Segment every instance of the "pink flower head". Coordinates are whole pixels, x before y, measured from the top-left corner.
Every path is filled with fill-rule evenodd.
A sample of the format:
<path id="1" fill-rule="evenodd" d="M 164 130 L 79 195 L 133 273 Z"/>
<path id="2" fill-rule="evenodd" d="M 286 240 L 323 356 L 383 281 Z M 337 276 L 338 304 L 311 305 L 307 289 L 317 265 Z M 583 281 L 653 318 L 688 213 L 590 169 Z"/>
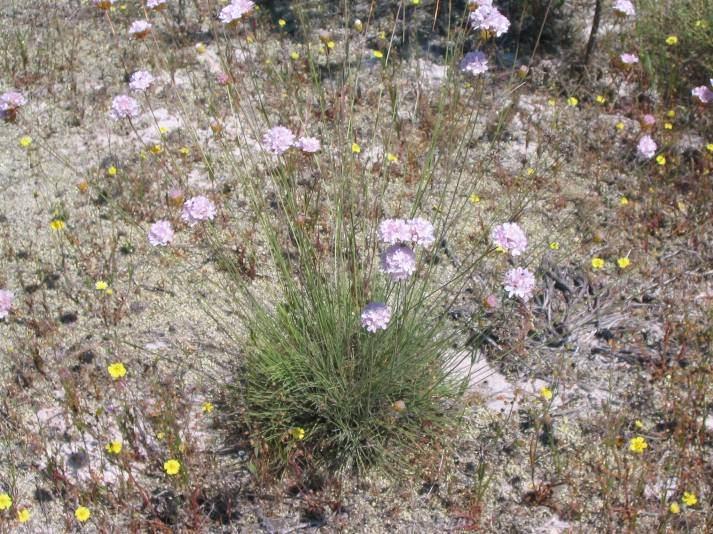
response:
<path id="1" fill-rule="evenodd" d="M 162 9 L 166 7 L 166 0 L 147 0 L 146 5 L 148 9 L 158 10 Z"/>
<path id="2" fill-rule="evenodd" d="M 14 91 L 10 91 L 0 95 L 0 111 L 14 111 L 26 104 L 26 99 L 21 93 Z"/>
<path id="3" fill-rule="evenodd" d="M 655 141 L 648 135 L 644 135 L 640 140 L 637 147 L 637 151 L 640 156 L 645 159 L 651 159 L 655 154 L 657 149 L 657 145 Z"/>
<path id="4" fill-rule="evenodd" d="M 295 139 L 294 135 L 289 129 L 282 126 L 276 126 L 269 130 L 263 137 L 263 145 L 267 151 L 277 155 L 280 155 L 287 151 L 293 144 Z"/>
<path id="5" fill-rule="evenodd" d="M 138 20 L 131 23 L 129 30 L 129 35 L 135 38 L 139 39 L 145 37 L 150 31 L 152 27 L 152 24 L 145 20 Z"/>
<path id="6" fill-rule="evenodd" d="M 384 330 L 386 329 L 391 318 L 391 311 L 390 307 L 382 303 L 377 302 L 373 302 L 364 307 L 361 313 L 361 324 L 369 333 L 374 333 L 378 330 Z"/>
<path id="7" fill-rule="evenodd" d="M 148 240 L 152 246 L 166 246 L 173 240 L 174 232 L 170 222 L 166 220 L 159 220 L 152 225 L 148 234 Z"/>
<path id="8" fill-rule="evenodd" d="M 379 238 L 383 243 L 391 245 L 408 242 L 411 240 L 411 228 L 409 223 L 402 219 L 386 219 L 380 223 L 378 230 Z"/>
<path id="9" fill-rule="evenodd" d="M 135 99 L 127 95 L 120 95 L 115 97 L 112 101 L 110 116 L 115 120 L 120 120 L 126 118 L 136 118 L 140 112 L 139 104 Z"/>
<path id="10" fill-rule="evenodd" d="M 531 298 L 535 285 L 535 279 L 533 274 L 527 269 L 518 267 L 509 270 L 504 277 L 504 287 L 507 292 L 509 297 L 517 296 L 526 302 Z"/>
<path id="11" fill-rule="evenodd" d="M 643 116 L 642 121 L 645 126 L 650 127 L 654 126 L 656 122 L 656 120 L 654 116 L 650 114 L 647 114 Z"/>
<path id="12" fill-rule="evenodd" d="M 5 289 L 0 289 L 0 319 L 4 319 L 9 313 L 11 309 L 14 298 L 14 294 L 10 291 Z"/>
<path id="13" fill-rule="evenodd" d="M 382 253 L 381 260 L 380 271 L 390 276 L 393 281 L 401 281 L 406 279 L 412 275 L 416 269 L 416 258 L 414 253 L 409 247 L 402 245 L 392 245 Z"/>
<path id="14" fill-rule="evenodd" d="M 224 86 L 228 85 L 230 82 L 230 76 L 224 72 L 218 72 L 215 77 L 216 81 L 219 85 Z"/>
<path id="15" fill-rule="evenodd" d="M 433 225 L 425 219 L 421 218 L 415 218 L 405 222 L 408 226 L 410 234 L 410 239 L 412 243 L 428 248 L 435 242 L 434 229 Z"/>
<path id="16" fill-rule="evenodd" d="M 306 153 L 316 153 L 321 149 L 321 145 L 319 140 L 313 137 L 300 137 L 297 142 L 295 146 L 301 150 Z"/>
<path id="17" fill-rule="evenodd" d="M 514 256 L 518 256 L 524 252 L 528 243 L 527 239 L 522 229 L 515 223 L 504 223 L 493 228 L 491 232 L 491 239 L 496 245 L 509 252 Z"/>
<path id="18" fill-rule="evenodd" d="M 498 37 L 508 31 L 510 23 L 508 19 L 499 12 L 497 8 L 493 7 L 490 3 L 486 3 L 480 2 L 478 7 L 470 14 L 469 19 L 472 28 L 478 30 L 478 29 L 493 32 Z"/>
<path id="19" fill-rule="evenodd" d="M 704 85 L 702 86 L 696 87 L 691 91 L 692 95 L 698 99 L 702 104 L 707 104 L 713 101 L 713 91 Z M 711 84 L 713 87 L 713 80 L 711 80 Z"/>
<path id="20" fill-rule="evenodd" d="M 232 0 L 232 2 L 221 10 L 219 16 L 220 21 L 225 24 L 229 24 L 238 20 L 251 11 L 255 4 L 249 0 Z"/>
<path id="21" fill-rule="evenodd" d="M 130 78 L 129 84 L 130 90 L 140 92 L 145 91 L 152 85 L 155 80 L 153 76 L 147 71 L 143 70 L 140 70 L 133 73 Z"/>
<path id="22" fill-rule="evenodd" d="M 620 55 L 620 59 L 623 64 L 627 65 L 631 65 L 635 64 L 639 62 L 639 58 L 636 54 L 628 53 L 624 53 Z"/>
<path id="23" fill-rule="evenodd" d="M 634 6 L 630 0 L 615 0 L 613 8 L 619 15 L 634 17 L 636 13 Z"/>
<path id="24" fill-rule="evenodd" d="M 487 57 L 482 51 L 473 51 L 466 54 L 460 62 L 460 68 L 462 72 L 475 76 L 484 73 L 488 70 Z"/>
<path id="25" fill-rule="evenodd" d="M 181 219 L 191 227 L 195 226 L 198 222 L 214 219 L 216 212 L 216 208 L 213 202 L 204 196 L 197 196 L 187 200 L 184 204 Z"/>

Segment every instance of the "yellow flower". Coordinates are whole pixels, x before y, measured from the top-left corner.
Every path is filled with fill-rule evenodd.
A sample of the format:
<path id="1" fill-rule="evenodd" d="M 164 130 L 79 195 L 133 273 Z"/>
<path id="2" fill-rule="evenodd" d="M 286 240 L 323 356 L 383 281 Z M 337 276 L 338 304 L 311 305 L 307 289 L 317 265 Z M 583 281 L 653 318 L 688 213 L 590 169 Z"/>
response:
<path id="1" fill-rule="evenodd" d="M 112 165 L 106 169 L 106 174 L 109 176 L 114 176 L 117 174 L 118 170 L 114 165 Z"/>
<path id="2" fill-rule="evenodd" d="M 604 104 L 606 103 L 606 99 L 605 97 L 601 95 L 597 95 L 595 98 L 596 103 L 600 104 Z"/>
<path id="3" fill-rule="evenodd" d="M 644 423 L 640 420 L 636 420 L 634 423 L 637 429 L 643 429 L 644 427 Z"/>
<path id="4" fill-rule="evenodd" d="M 109 365 L 107 369 L 110 375 L 113 379 L 117 379 L 122 378 L 126 375 L 126 369 L 122 362 L 116 362 Z"/>
<path id="5" fill-rule="evenodd" d="M 398 158 L 395 154 L 391 153 L 387 153 L 386 156 L 387 161 L 392 163 L 396 163 L 398 162 Z"/>
<path id="6" fill-rule="evenodd" d="M 526 175 L 528 176 L 532 176 L 534 173 L 535 175 L 535 169 L 531 167 L 530 167 L 526 169 Z"/>
<path id="7" fill-rule="evenodd" d="M 214 409 L 214 405 L 210 402 L 204 402 L 201 407 L 203 413 L 211 413 Z"/>
<path id="8" fill-rule="evenodd" d="M 159 132 L 162 136 L 168 133 L 168 128 L 163 126 L 159 126 Z"/>
<path id="9" fill-rule="evenodd" d="M 679 514 L 680 512 L 680 506 L 675 502 L 673 502 L 669 507 L 669 509 L 670 513 L 675 514 Z"/>
<path id="10" fill-rule="evenodd" d="M 0 510 L 2 510 L 9 509 L 12 505 L 13 500 L 12 499 L 7 493 L 0 493 Z"/>
<path id="11" fill-rule="evenodd" d="M 351 148 L 352 153 L 357 154 L 358 154 L 361 152 L 361 148 L 359 144 L 355 143 L 352 143 Z"/>
<path id="12" fill-rule="evenodd" d="M 151 147 L 150 148 L 150 152 L 155 155 L 162 153 L 163 149 L 161 145 L 160 144 L 156 144 Z"/>
<path id="13" fill-rule="evenodd" d="M 665 40 L 666 44 L 670 46 L 673 46 L 678 44 L 678 40 L 677 36 L 673 35 L 669 35 Z"/>
<path id="14" fill-rule="evenodd" d="M 676 114 L 675 110 L 671 109 L 666 113 L 667 117 L 672 118 L 673 118 L 677 115 Z"/>
<path id="15" fill-rule="evenodd" d="M 66 225 L 64 221 L 60 219 L 55 219 L 50 222 L 50 228 L 55 231 L 59 231 L 64 229 Z"/>
<path id="16" fill-rule="evenodd" d="M 664 128 L 667 130 L 672 130 L 673 128 L 673 124 L 669 122 L 665 122 L 667 123 L 664 123 Z"/>
<path id="17" fill-rule="evenodd" d="M 327 48 L 330 49 L 330 50 L 335 48 L 335 42 L 331 40 L 326 43 Z"/>
<path id="18" fill-rule="evenodd" d="M 708 151 L 713 153 L 713 143 L 708 143 L 706 146 L 706 148 Z"/>
<path id="19" fill-rule="evenodd" d="M 473 204 L 476 204 L 480 202 L 481 200 L 481 198 L 476 193 L 472 193 L 469 197 L 469 201 Z"/>
<path id="20" fill-rule="evenodd" d="M 626 196 L 622 196 L 619 202 L 621 206 L 625 206 L 629 204 L 629 201 L 627 197 Z"/>
<path id="21" fill-rule="evenodd" d="M 617 259 L 617 263 L 620 269 L 626 269 L 630 264 L 631 263 L 628 257 L 621 257 Z"/>
<path id="22" fill-rule="evenodd" d="M 354 22 L 354 28 L 357 32 L 361 32 L 363 29 L 363 24 L 361 20 L 360 19 L 356 19 Z"/>
<path id="23" fill-rule="evenodd" d="M 420 4 L 420 0 L 411 0 L 411 4 L 415 6 L 419 5 Z"/>
<path id="24" fill-rule="evenodd" d="M 174 459 L 170 459 L 163 463 L 164 470 L 167 474 L 172 476 L 178 474 L 181 468 L 181 465 L 179 461 Z"/>
<path id="25" fill-rule="evenodd" d="M 108 453 L 118 455 L 121 451 L 123 446 L 121 442 L 117 440 L 110 442 L 106 444 L 105 448 Z"/>
<path id="26" fill-rule="evenodd" d="M 573 96 L 572 96 L 567 99 L 567 103 L 568 105 L 573 107 L 577 106 L 579 102 L 577 98 Z"/>
<path id="27" fill-rule="evenodd" d="M 544 399 L 548 401 L 552 399 L 553 395 L 553 393 L 551 389 L 545 386 L 540 389 L 540 394 Z"/>
<path id="28" fill-rule="evenodd" d="M 279 19 L 278 22 L 278 26 L 279 24 L 280 28 L 284 28 L 286 24 L 286 21 L 283 19 Z"/>
<path id="29" fill-rule="evenodd" d="M 647 447 L 648 449 L 648 445 L 644 437 L 638 436 L 631 439 L 629 443 L 629 450 L 634 453 L 638 454 L 642 454 Z"/>
<path id="30" fill-rule="evenodd" d="M 24 148 L 25 148 L 29 147 L 32 143 L 33 139 L 29 136 L 25 135 L 27 136 L 22 136 L 19 141 L 20 146 Z"/>
<path id="31" fill-rule="evenodd" d="M 373 57 L 379 59 L 383 58 L 384 56 L 383 52 L 382 52 L 379 50 L 373 50 L 372 53 Z"/>
<path id="32" fill-rule="evenodd" d="M 295 441 L 300 441 L 304 439 L 305 435 L 305 431 L 303 428 L 299 427 L 295 427 L 290 430 L 290 433 L 293 439 L 297 440 Z"/>
<path id="33" fill-rule="evenodd" d="M 552 250 L 558 250 L 560 249 L 560 245 L 559 242 L 555 241 L 554 241 L 549 244 L 549 248 Z"/>
<path id="34" fill-rule="evenodd" d="M 22 508 L 17 511 L 17 518 L 18 522 L 22 523 L 26 523 L 30 519 L 31 515 L 31 513 L 29 509 L 25 508 Z"/>
<path id="35" fill-rule="evenodd" d="M 90 510 L 87 508 L 83 506 L 78 506 L 75 511 L 74 514 L 76 518 L 79 522 L 85 522 L 90 518 L 91 514 Z"/>
<path id="36" fill-rule="evenodd" d="M 697 28 L 701 28 L 705 29 L 709 26 L 708 25 L 707 21 L 700 19 L 695 21 L 695 27 Z"/>
<path id="37" fill-rule="evenodd" d="M 556 104 L 556 100 L 552 98 L 549 98 L 547 102 L 549 106 L 554 107 Z"/>
<path id="38" fill-rule="evenodd" d="M 103 280 L 98 280 L 95 284 L 95 289 L 101 291 L 107 290 L 108 286 L 107 282 Z"/>
<path id="39" fill-rule="evenodd" d="M 206 47 L 204 43 L 198 42 L 195 46 L 196 51 L 198 54 L 202 54 L 206 52 Z"/>
<path id="40" fill-rule="evenodd" d="M 299 59 L 299 53 L 295 51 L 292 51 L 290 54 L 290 58 L 293 60 L 295 60 Z"/>
<path id="41" fill-rule="evenodd" d="M 696 495 L 692 492 L 684 492 L 684 493 L 681 500 L 687 506 L 691 507 L 697 504 L 698 500 Z"/>
<path id="42" fill-rule="evenodd" d="M 620 121 L 621 122 L 617 122 L 615 126 L 617 130 L 623 130 L 625 127 L 624 123 Z"/>
<path id="43" fill-rule="evenodd" d="M 179 149 L 179 153 L 183 156 L 187 156 L 190 154 L 190 150 L 188 147 L 184 146 Z"/>
<path id="44" fill-rule="evenodd" d="M 111 288 L 107 288 L 105 291 L 106 295 L 112 295 L 113 293 L 113 289 Z"/>
<path id="45" fill-rule="evenodd" d="M 592 268 L 596 270 L 604 268 L 605 264 L 605 261 L 601 258 L 597 257 L 593 257 L 591 261 Z"/>
<path id="46" fill-rule="evenodd" d="M 666 165 L 666 157 L 662 154 L 661 154 L 656 157 L 656 161 L 658 165 L 662 166 Z"/>

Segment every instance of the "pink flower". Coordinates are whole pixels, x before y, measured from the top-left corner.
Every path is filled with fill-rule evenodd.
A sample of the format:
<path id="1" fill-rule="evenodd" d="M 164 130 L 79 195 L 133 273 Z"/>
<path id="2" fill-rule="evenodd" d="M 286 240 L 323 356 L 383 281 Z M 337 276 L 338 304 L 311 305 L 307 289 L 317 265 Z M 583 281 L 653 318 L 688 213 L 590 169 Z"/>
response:
<path id="1" fill-rule="evenodd" d="M 623 64 L 627 65 L 631 65 L 635 64 L 639 62 L 639 58 L 636 54 L 628 53 L 624 53 L 620 55 L 620 59 Z"/>
<path id="2" fill-rule="evenodd" d="M 615 0 L 613 8 L 618 14 L 625 16 L 629 16 L 633 17 L 636 13 L 634 6 L 630 0 Z"/>
<path id="3" fill-rule="evenodd" d="M 462 72 L 475 76 L 484 73 L 488 70 L 487 57 L 482 51 L 473 51 L 466 54 L 460 62 L 460 68 Z"/>
<path id="4" fill-rule="evenodd" d="M 504 223 L 493 228 L 491 232 L 491 239 L 496 245 L 509 252 L 514 256 L 518 256 L 524 252 L 528 243 L 527 239 L 522 229 L 515 223 Z"/>
<path id="5" fill-rule="evenodd" d="M 289 129 L 282 126 L 276 126 L 268 131 L 263 137 L 263 145 L 267 151 L 277 155 L 281 155 L 293 145 L 294 141 L 294 134 Z"/>
<path id="6" fill-rule="evenodd" d="M 493 294 L 490 294 L 484 299 L 484 303 L 485 307 L 491 310 L 497 309 L 499 304 L 497 296 Z"/>
<path id="7" fill-rule="evenodd" d="M 315 153 L 319 151 L 321 147 L 320 141 L 313 137 L 300 137 L 295 146 L 300 149 L 304 152 L 309 153 Z"/>
<path id="8" fill-rule="evenodd" d="M 479 2 L 479 6 L 469 15 L 469 21 L 473 29 L 477 29 L 493 32 L 498 37 L 508 31 L 510 23 L 508 19 L 499 12 L 497 8 L 493 7 L 490 3 Z"/>
<path id="9" fill-rule="evenodd" d="M 155 80 L 153 76 L 147 71 L 143 70 L 140 70 L 133 73 L 130 78 L 129 85 L 130 89 L 134 91 L 145 91 L 152 85 Z"/>
<path id="10" fill-rule="evenodd" d="M 166 246 L 173 240 L 174 232 L 170 222 L 165 220 L 159 220 L 152 225 L 148 233 L 148 240 L 152 246 Z"/>
<path id="11" fill-rule="evenodd" d="M 219 85 L 224 86 L 228 85 L 230 82 L 230 76 L 227 74 L 223 72 L 220 72 L 215 75 L 216 81 Z"/>
<path id="12" fill-rule="evenodd" d="M 655 117 L 651 114 L 647 114 L 643 116 L 642 121 L 645 126 L 650 127 L 654 125 L 655 125 L 656 121 Z"/>
<path id="13" fill-rule="evenodd" d="M 166 5 L 166 0 L 147 0 L 146 5 L 147 9 L 154 9 L 156 10 L 164 8 Z"/>
<path id="14" fill-rule="evenodd" d="M 713 101 L 713 91 L 704 85 L 702 86 L 696 87 L 691 91 L 692 95 L 698 99 L 702 104 L 707 104 Z M 713 87 L 713 80 L 711 80 L 711 84 Z"/>
<path id="15" fill-rule="evenodd" d="M 129 31 L 130 36 L 137 38 L 142 38 L 146 36 L 152 28 L 152 24 L 145 20 L 138 20 L 133 22 L 130 26 Z"/>
<path id="16" fill-rule="evenodd" d="M 392 245 L 382 253 L 381 260 L 380 271 L 389 275 L 393 281 L 401 281 L 406 279 L 414 273 L 416 269 L 416 258 L 414 253 L 409 247 L 402 245 Z"/>
<path id="17" fill-rule="evenodd" d="M 7 317 L 11 309 L 14 298 L 14 294 L 10 291 L 5 289 L 0 289 L 0 319 Z"/>
<path id="18" fill-rule="evenodd" d="M 139 104 L 135 99 L 127 95 L 120 95 L 115 97 L 112 101 L 110 116 L 115 120 L 136 118 L 140 112 Z"/>
<path id="19" fill-rule="evenodd" d="M 238 20 L 251 11 L 255 4 L 249 0 L 232 0 L 232 2 L 221 10 L 219 16 L 220 21 L 225 24 L 229 24 Z"/>
<path id="20" fill-rule="evenodd" d="M 187 200 L 184 204 L 181 219 L 191 227 L 195 226 L 198 222 L 214 219 L 216 212 L 216 208 L 213 202 L 204 196 L 197 196 Z"/>
<path id="21" fill-rule="evenodd" d="M 433 244 L 435 240 L 433 225 L 425 219 L 421 218 L 414 218 L 406 222 L 409 229 L 411 242 L 427 248 Z"/>
<path id="22" fill-rule="evenodd" d="M 648 135 L 644 135 L 640 140 L 637 147 L 638 154 L 644 159 L 648 159 L 652 158 L 655 154 L 657 149 L 657 145 L 655 141 Z"/>
<path id="23" fill-rule="evenodd" d="M 408 222 L 402 219 L 386 219 L 380 223 L 378 230 L 379 238 L 382 242 L 391 245 L 407 242 L 411 240 L 411 228 Z"/>
<path id="24" fill-rule="evenodd" d="M 10 91 L 0 95 L 0 111 L 14 111 L 22 106 L 26 105 L 26 99 L 21 93 L 14 91 Z"/>
<path id="25" fill-rule="evenodd" d="M 361 313 L 361 324 L 369 333 L 374 333 L 378 330 L 384 330 L 386 329 L 391 318 L 391 311 L 390 307 L 382 303 L 376 302 L 372 302 L 363 309 Z"/>
<path id="26" fill-rule="evenodd" d="M 510 270 L 506 274 L 504 280 L 504 287 L 510 297 L 516 296 L 527 302 L 532 295 L 535 285 L 535 279 L 533 274 L 527 269 L 518 267 Z"/>

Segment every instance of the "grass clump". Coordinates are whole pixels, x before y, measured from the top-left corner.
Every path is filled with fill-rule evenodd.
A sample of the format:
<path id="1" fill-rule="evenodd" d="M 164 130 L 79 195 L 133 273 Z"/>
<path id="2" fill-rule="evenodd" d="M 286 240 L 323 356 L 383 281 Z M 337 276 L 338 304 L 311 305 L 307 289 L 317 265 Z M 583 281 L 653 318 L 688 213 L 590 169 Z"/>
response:
<path id="1" fill-rule="evenodd" d="M 709 73 L 713 71 L 713 0 L 685 0 L 673 1 L 643 0 L 637 3 L 636 34 L 638 38 L 643 67 L 655 87 L 667 98 L 689 98 L 692 87 L 707 83 Z"/>

